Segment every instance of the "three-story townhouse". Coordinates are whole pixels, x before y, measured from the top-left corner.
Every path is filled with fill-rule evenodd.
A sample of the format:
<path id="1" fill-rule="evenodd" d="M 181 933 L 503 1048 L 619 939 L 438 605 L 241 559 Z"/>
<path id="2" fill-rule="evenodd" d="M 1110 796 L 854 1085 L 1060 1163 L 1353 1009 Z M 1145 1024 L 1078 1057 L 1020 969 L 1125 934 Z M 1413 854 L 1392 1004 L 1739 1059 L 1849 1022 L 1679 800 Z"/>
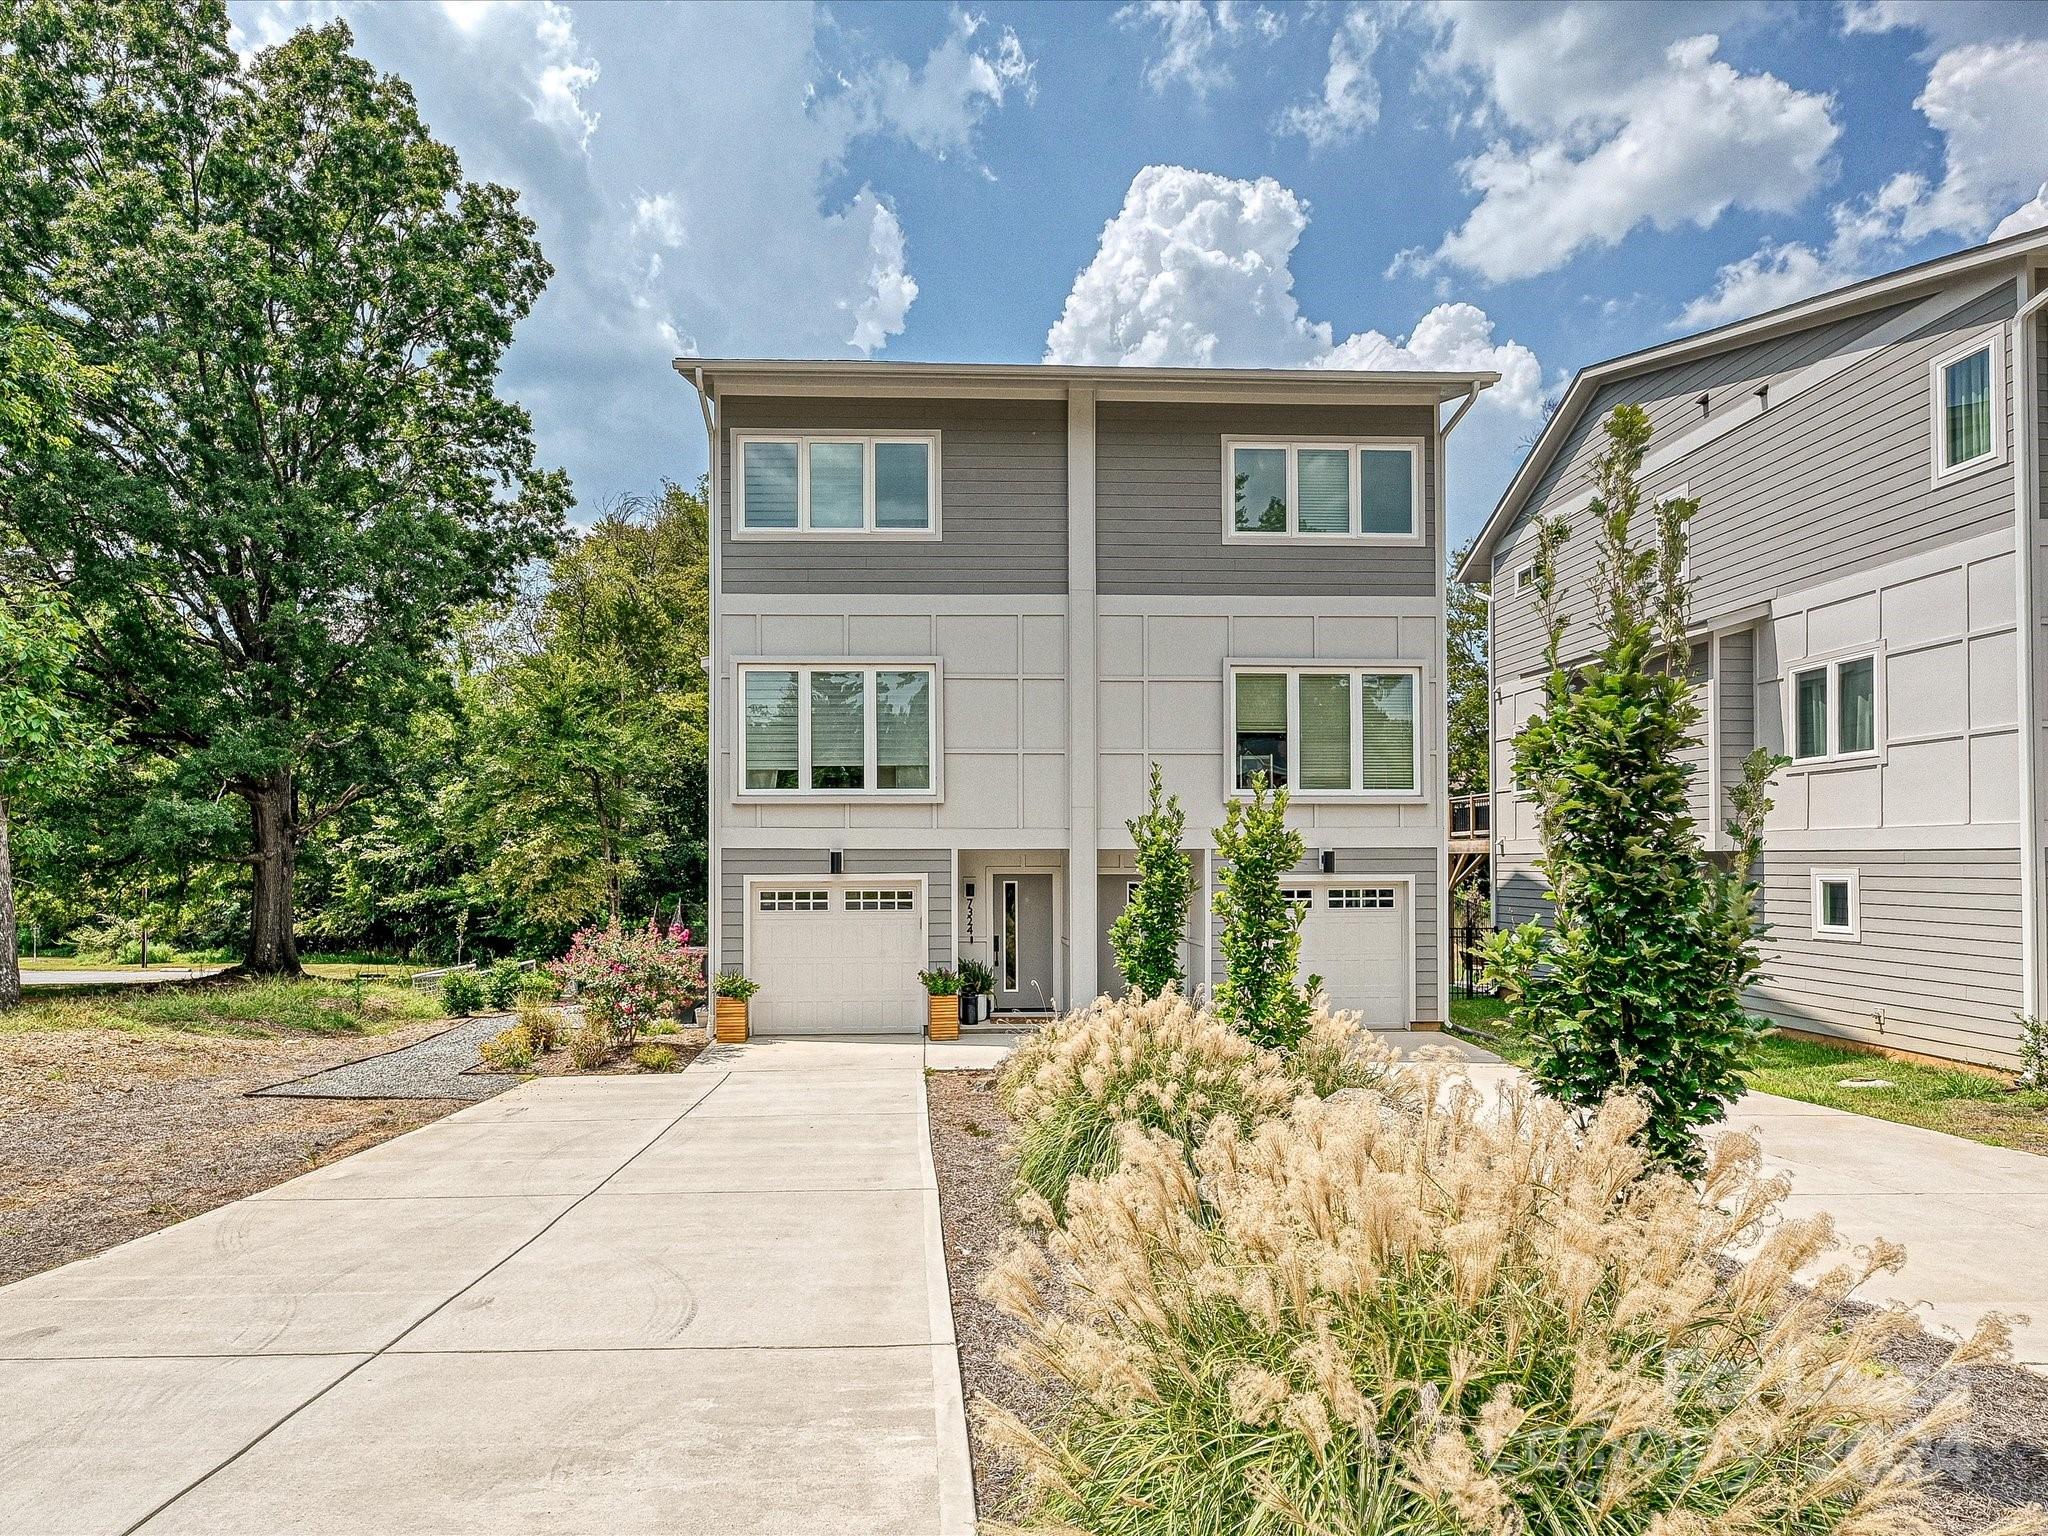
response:
<path id="1" fill-rule="evenodd" d="M 1646 495 L 1698 498 L 1687 558 L 1702 725 L 1693 760 L 1693 811 L 1711 847 L 1726 850 L 1727 792 L 1753 746 L 1790 759 L 1776 780 L 1762 868 L 1766 968 L 1750 1003 L 1779 1026 L 1930 1056 L 2011 1065 L 2023 1016 L 2048 1013 L 2043 997 L 2042 620 L 2043 295 L 2048 293 L 2048 231 L 2035 230 L 1811 298 L 1772 312 L 1583 369 L 1461 566 L 1461 579 L 1491 582 L 1495 918 L 1510 923 L 1547 914 L 1533 815 L 1509 781 L 1513 737 L 1541 702 L 1545 643 L 1531 587 L 1537 519 L 1562 515 L 1574 525 L 1558 569 L 1575 624 L 1566 652 L 1588 647 L 1594 536 L 1586 510 L 1604 419 L 1617 403 L 1641 405 L 1654 427 L 1641 478 Z"/>
<path id="2" fill-rule="evenodd" d="M 998 1015 L 1048 1015 L 1120 985 L 1107 936 L 1133 881 L 1127 819 L 1141 811 L 1151 762 L 1185 806 L 1195 879 L 1186 957 L 1193 987 L 1218 978 L 1211 834 L 1258 771 L 1287 786 L 1309 851 L 1293 883 L 1305 905 L 1303 968 L 1381 1028 L 1440 1021 L 1446 996 L 1443 716 L 1444 454 L 1450 430 L 1492 373 L 1268 371 L 680 359 L 676 367 L 697 389 L 710 444 L 713 521 L 709 940 L 715 965 L 756 978 L 754 1027 L 768 1033 L 915 1031 L 924 1016 L 917 971 L 976 959 L 996 974 Z"/>

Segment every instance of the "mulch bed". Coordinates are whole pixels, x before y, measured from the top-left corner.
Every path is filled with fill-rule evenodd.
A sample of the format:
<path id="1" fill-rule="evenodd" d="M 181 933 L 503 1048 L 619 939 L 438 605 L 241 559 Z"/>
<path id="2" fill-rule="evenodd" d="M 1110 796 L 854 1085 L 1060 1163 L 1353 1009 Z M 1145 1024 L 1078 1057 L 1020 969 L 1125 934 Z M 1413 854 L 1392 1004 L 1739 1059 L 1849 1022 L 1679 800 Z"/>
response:
<path id="1" fill-rule="evenodd" d="M 999 1514 L 1015 1486 L 1015 1470 L 980 1437 L 972 1408 L 978 1398 L 997 1403 L 1033 1425 L 1048 1424 L 1057 1407 L 1056 1393 L 1019 1375 L 1000 1359 L 1001 1351 L 1017 1337 L 1018 1327 L 978 1294 L 978 1284 L 1016 1227 L 1010 1203 L 1011 1163 L 1002 1151 L 1010 1126 L 995 1097 L 993 1071 L 937 1071 L 927 1075 L 927 1096 L 954 1320 L 966 1399 L 977 1508 L 982 1517 Z M 1971 1416 L 1958 1430 L 1927 1448 L 1924 1460 L 1935 1481 L 1932 1512 L 1944 1531 L 1969 1536 L 2027 1503 L 2048 1507 L 2048 1377 L 2017 1366 L 1981 1365 L 1943 1373 L 1925 1392 L 1925 1407 L 1961 1386 L 1971 1394 Z M 1922 1333 L 1902 1340 L 1885 1352 L 1886 1363 L 1919 1382 L 1933 1377 L 1955 1342 Z"/>
<path id="2" fill-rule="evenodd" d="M 993 1071 L 936 1071 L 927 1074 L 927 1096 L 955 1330 L 968 1413 L 970 1446 L 978 1512 L 984 1517 L 1000 1513 L 1015 1484 L 1015 1469 L 980 1436 L 973 1407 L 978 1399 L 1001 1405 L 1031 1424 L 1047 1423 L 1058 1402 L 1052 1390 L 1019 1375 L 998 1357 L 1018 1335 L 1017 1326 L 977 1292 L 981 1278 L 1002 1251 L 1015 1225 L 1010 1206 L 1011 1162 L 1001 1151 L 1010 1126 L 995 1097 Z"/>
<path id="3" fill-rule="evenodd" d="M 380 1036 L 242 1038 L 196 1034 L 134 1035 L 108 1030 L 33 1031 L 0 1036 L 0 1264 L 0 1284 L 96 1253 L 283 1181 L 464 1107 L 459 1099 L 331 1100 L 246 1096 L 250 1090 L 416 1042 L 448 1027 L 440 1020 L 402 1026 Z"/>

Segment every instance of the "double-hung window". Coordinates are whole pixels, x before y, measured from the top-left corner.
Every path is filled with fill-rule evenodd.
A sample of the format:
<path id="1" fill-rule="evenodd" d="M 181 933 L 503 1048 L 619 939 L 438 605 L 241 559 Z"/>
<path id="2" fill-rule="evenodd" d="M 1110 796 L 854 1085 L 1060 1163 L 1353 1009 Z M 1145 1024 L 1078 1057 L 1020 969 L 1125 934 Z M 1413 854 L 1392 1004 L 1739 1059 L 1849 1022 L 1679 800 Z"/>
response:
<path id="1" fill-rule="evenodd" d="M 737 536 L 931 537 L 937 534 L 939 441 L 937 434 L 835 435 L 736 434 L 735 527 Z"/>
<path id="2" fill-rule="evenodd" d="M 1996 331 L 1942 356 L 1932 366 L 1931 392 L 1933 476 L 1935 482 L 2004 462 L 2004 368 L 2002 331 Z"/>
<path id="3" fill-rule="evenodd" d="M 744 759 L 741 792 L 752 797 L 784 794 L 929 796 L 935 790 L 935 668 L 930 665 L 834 663 L 810 665 L 748 664 L 741 667 Z"/>
<path id="4" fill-rule="evenodd" d="M 1793 670 L 1791 688 L 1791 755 L 1796 762 L 1853 758 L 1877 751 L 1877 672 L 1874 655 L 1838 659 Z"/>
<path id="5" fill-rule="evenodd" d="M 1233 670 L 1230 679 L 1232 787 L 1247 791 L 1261 774 L 1272 787 L 1287 787 L 1297 795 L 1412 796 L 1420 791 L 1418 718 L 1419 670 L 1305 666 L 1297 668 L 1245 667 Z"/>
<path id="6" fill-rule="evenodd" d="M 1224 528 L 1227 537 L 1246 540 L 1301 539 L 1411 540 L 1419 536 L 1422 446 L 1416 442 L 1224 440 Z"/>

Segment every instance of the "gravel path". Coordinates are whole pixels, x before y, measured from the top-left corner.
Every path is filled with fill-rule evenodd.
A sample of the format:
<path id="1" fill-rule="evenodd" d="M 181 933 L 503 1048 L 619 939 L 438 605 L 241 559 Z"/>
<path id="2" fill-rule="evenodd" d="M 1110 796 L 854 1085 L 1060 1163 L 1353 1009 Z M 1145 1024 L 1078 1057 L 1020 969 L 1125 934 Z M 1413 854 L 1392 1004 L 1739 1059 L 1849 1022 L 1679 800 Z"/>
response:
<path id="1" fill-rule="evenodd" d="M 465 1020 L 420 1043 L 255 1091 L 261 1095 L 299 1098 L 430 1099 L 483 1100 L 525 1081 L 521 1075 L 470 1072 L 480 1061 L 480 1044 L 510 1026 L 510 1015 L 494 1015 Z"/>

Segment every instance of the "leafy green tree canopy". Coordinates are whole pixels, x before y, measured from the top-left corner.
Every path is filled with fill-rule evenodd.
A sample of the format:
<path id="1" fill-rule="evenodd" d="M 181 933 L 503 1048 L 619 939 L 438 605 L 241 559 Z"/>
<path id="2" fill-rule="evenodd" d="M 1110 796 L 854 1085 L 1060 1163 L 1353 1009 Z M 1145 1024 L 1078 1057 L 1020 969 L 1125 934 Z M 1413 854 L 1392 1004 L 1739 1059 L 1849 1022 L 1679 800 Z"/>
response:
<path id="1" fill-rule="evenodd" d="M 108 376 L 105 391 L 78 401 L 76 434 L 0 464 L 0 502 L 43 577 L 81 618 L 80 663 L 126 724 L 126 740 L 171 766 L 159 786 L 206 849 L 253 871 L 245 965 L 260 973 L 296 971 L 292 881 L 299 850 L 319 824 L 386 781 L 383 746 L 419 700 L 443 684 L 434 653 L 457 606 L 503 594 L 520 565 L 553 549 L 571 496 L 562 475 L 536 469 L 528 415 L 493 393 L 501 355 L 551 273 L 511 190 L 464 180 L 454 153 L 431 137 L 405 84 L 353 57 L 345 24 L 306 29 L 240 67 L 221 0 L 136 0 L 87 6 L 44 0 L 0 0 L 0 328 L 32 323 Z"/>
<path id="2" fill-rule="evenodd" d="M 1538 526 L 1535 590 L 1548 637 L 1545 704 L 1514 742 L 1515 781 L 1536 805 L 1555 920 L 1548 930 L 1534 922 L 1494 937 L 1487 967 L 1509 1001 L 1513 1026 L 1535 1049 L 1530 1071 L 1544 1093 L 1589 1108 L 1616 1091 L 1638 1094 L 1650 1110 L 1643 1140 L 1658 1158 L 1684 1166 L 1696 1160 L 1695 1129 L 1719 1119 L 1741 1088 L 1738 1070 L 1759 1029 L 1743 1008 L 1743 990 L 1760 968 L 1753 868 L 1759 854 L 1768 780 L 1779 762 L 1762 751 L 1752 755 L 1731 801 L 1732 867 L 1722 870 L 1708 856 L 1688 800 L 1691 768 L 1683 760 L 1701 716 L 1689 675 L 1688 598 L 1683 576 L 1686 526 L 1698 503 L 1677 498 L 1654 505 L 1655 537 L 1640 543 L 1631 538 L 1643 508 L 1638 476 L 1651 427 L 1641 408 L 1622 405 L 1605 422 L 1608 445 L 1596 468 L 1592 511 L 1599 538 L 1594 589 L 1602 645 L 1589 662 L 1568 666 L 1561 658 L 1566 628 L 1555 563 L 1569 526 L 1553 518 Z"/>
<path id="3" fill-rule="evenodd" d="M 1128 984 L 1149 997 L 1183 980 L 1182 951 L 1189 912 L 1191 859 L 1182 845 L 1186 819 L 1177 796 L 1164 793 L 1160 766 L 1150 765 L 1147 809 L 1125 824 L 1135 845 L 1138 876 L 1136 890 L 1109 931 L 1112 950 Z"/>

